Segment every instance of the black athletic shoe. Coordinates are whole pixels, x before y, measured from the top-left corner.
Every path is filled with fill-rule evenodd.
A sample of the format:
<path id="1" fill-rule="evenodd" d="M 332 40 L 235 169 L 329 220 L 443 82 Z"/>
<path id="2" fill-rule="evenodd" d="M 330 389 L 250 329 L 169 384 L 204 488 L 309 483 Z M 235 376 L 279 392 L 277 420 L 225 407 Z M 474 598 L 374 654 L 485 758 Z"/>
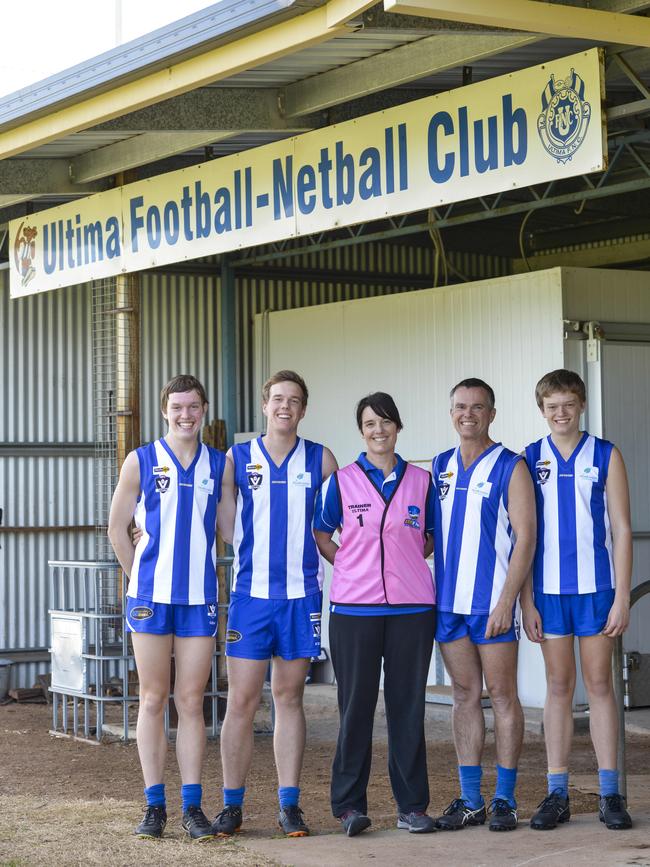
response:
<path id="1" fill-rule="evenodd" d="M 352 837 L 357 835 L 371 826 L 371 821 L 369 817 L 357 810 L 349 810 L 339 817 L 342 827 L 342 829 L 347 836 Z"/>
<path id="2" fill-rule="evenodd" d="M 570 818 L 569 798 L 561 794 L 560 790 L 554 790 L 539 804 L 537 809 L 530 821 L 531 828 L 537 830 L 547 830 L 556 828 L 558 824 L 568 822 Z"/>
<path id="3" fill-rule="evenodd" d="M 632 827 L 632 820 L 626 808 L 626 799 L 618 793 L 600 797 L 599 816 L 600 821 L 604 823 L 608 829 L 617 830 L 628 829 Z"/>
<path id="4" fill-rule="evenodd" d="M 211 824 L 199 806 L 192 805 L 183 813 L 182 820 L 182 828 L 187 832 L 191 839 L 199 841 L 204 841 L 213 839 L 214 835 Z"/>
<path id="5" fill-rule="evenodd" d="M 279 825 L 287 837 L 303 837 L 309 835 L 309 829 L 304 821 L 303 812 L 297 805 L 290 805 L 280 810 L 278 817 Z"/>
<path id="6" fill-rule="evenodd" d="M 165 807 L 155 806 L 147 806 L 144 813 L 144 816 L 140 824 L 135 829 L 134 834 L 141 838 L 162 838 L 167 820 L 167 816 Z"/>
<path id="7" fill-rule="evenodd" d="M 232 836 L 241 830 L 242 818 L 242 807 L 230 805 L 224 808 L 214 819 L 211 826 L 213 835 L 220 837 Z"/>
<path id="8" fill-rule="evenodd" d="M 426 813 L 414 811 L 407 814 L 401 813 L 398 815 L 397 824 L 398 829 L 408 830 L 411 833 L 431 833 L 436 831 L 435 821 Z"/>
<path id="9" fill-rule="evenodd" d="M 440 830 L 444 830 L 455 831 L 471 825 L 481 825 L 485 823 L 486 819 L 486 809 L 485 804 L 475 809 L 470 808 L 466 801 L 461 798 L 457 798 L 451 802 L 449 806 L 445 809 L 442 815 L 435 820 L 435 826 Z"/>
<path id="10" fill-rule="evenodd" d="M 491 816 L 489 826 L 489 831 L 511 831 L 517 829 L 518 819 L 516 809 L 509 804 L 505 799 L 495 798 L 490 805 L 489 812 Z"/>

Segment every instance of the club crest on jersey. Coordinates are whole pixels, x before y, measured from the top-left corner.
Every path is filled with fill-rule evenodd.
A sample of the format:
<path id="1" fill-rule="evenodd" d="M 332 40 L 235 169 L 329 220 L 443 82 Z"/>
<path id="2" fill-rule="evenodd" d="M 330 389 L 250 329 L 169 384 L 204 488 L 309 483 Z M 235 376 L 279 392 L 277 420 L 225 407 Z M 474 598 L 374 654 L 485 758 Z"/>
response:
<path id="1" fill-rule="evenodd" d="M 311 487 L 311 472 L 299 472 L 295 477 L 293 481 L 293 485 L 297 486 L 306 487 Z"/>
<path id="2" fill-rule="evenodd" d="M 584 142 L 591 117 L 591 105 L 584 100 L 585 90 L 585 83 L 573 68 L 565 79 L 557 79 L 552 74 L 541 96 L 541 104 L 542 110 L 537 121 L 538 132 L 544 148 L 559 163 L 565 163 L 571 160 L 573 155 Z"/>
<path id="3" fill-rule="evenodd" d="M 438 494 L 441 501 L 445 499 L 449 492 L 450 488 L 450 484 L 446 481 L 439 484 L 438 489 Z"/>
<path id="4" fill-rule="evenodd" d="M 257 468 L 251 471 L 247 471 L 247 475 L 248 485 L 250 489 L 255 490 L 260 489 L 263 479 L 263 475 Z"/>
<path id="5" fill-rule="evenodd" d="M 170 477 L 166 475 L 157 475 L 155 478 L 155 487 L 157 492 L 163 493 L 168 492 L 170 485 Z"/>
<path id="6" fill-rule="evenodd" d="M 536 468 L 536 476 L 538 484 L 543 485 L 550 480 L 551 473 L 550 467 L 546 466 L 541 466 L 537 465 Z"/>
<path id="7" fill-rule="evenodd" d="M 408 517 L 404 521 L 404 526 L 409 526 L 415 529 L 420 529 L 419 514 L 420 516 L 420 507 L 413 505 L 407 506 Z"/>

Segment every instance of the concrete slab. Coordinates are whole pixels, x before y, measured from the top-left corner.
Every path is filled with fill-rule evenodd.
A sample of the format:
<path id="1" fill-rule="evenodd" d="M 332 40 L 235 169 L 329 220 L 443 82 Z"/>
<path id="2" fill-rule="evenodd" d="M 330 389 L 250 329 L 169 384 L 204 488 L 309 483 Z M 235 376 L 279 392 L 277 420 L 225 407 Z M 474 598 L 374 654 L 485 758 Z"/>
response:
<path id="1" fill-rule="evenodd" d="M 490 867 L 539 865 L 543 867 L 563 867 L 579 865 L 633 865 L 637 867 L 650 867 L 650 810 L 635 814 L 635 826 L 630 830 L 618 833 L 606 829 L 594 815 L 580 815 L 552 832 L 534 832 L 526 825 L 511 833 L 491 833 L 484 827 L 466 829 L 459 833 L 441 832 L 419 836 L 400 831 L 369 831 L 350 839 L 341 834 L 315 836 L 299 839 L 240 839 L 237 844 L 276 860 L 280 864 L 298 867 L 349 867 L 353 864 L 370 864 L 394 867 L 435 861 L 449 867 Z"/>

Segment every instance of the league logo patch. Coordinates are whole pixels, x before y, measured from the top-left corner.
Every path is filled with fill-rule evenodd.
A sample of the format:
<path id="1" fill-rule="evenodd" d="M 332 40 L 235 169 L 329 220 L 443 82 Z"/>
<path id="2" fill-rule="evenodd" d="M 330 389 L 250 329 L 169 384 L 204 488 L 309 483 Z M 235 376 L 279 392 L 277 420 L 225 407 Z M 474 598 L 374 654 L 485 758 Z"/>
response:
<path id="1" fill-rule="evenodd" d="M 141 621 L 152 618 L 154 613 L 152 609 L 146 606 L 139 606 L 132 609 L 129 616 L 132 620 L 137 621 Z"/>
<path id="2" fill-rule="evenodd" d="M 239 631 L 232 629 L 228 629 L 226 633 L 226 643 L 235 643 L 241 640 L 243 636 Z"/>
<path id="3" fill-rule="evenodd" d="M 214 603 L 210 603 L 206 605 L 207 612 L 207 616 L 210 623 L 212 626 L 216 622 L 217 616 L 217 605 Z"/>
<path id="4" fill-rule="evenodd" d="M 490 493 L 491 493 L 492 483 L 487 481 L 479 481 L 471 488 L 471 492 L 478 494 L 484 497 L 489 497 Z"/>
<path id="5" fill-rule="evenodd" d="M 206 491 L 208 494 L 212 494 L 214 491 L 214 479 L 210 478 L 204 478 L 199 481 L 198 488 L 200 490 Z"/>
<path id="6" fill-rule="evenodd" d="M 155 488 L 157 492 L 163 493 L 168 491 L 170 486 L 170 477 L 165 475 L 157 475 L 155 478 Z"/>
<path id="7" fill-rule="evenodd" d="M 250 489 L 255 490 L 259 489 L 263 481 L 263 477 L 260 471 L 256 469 L 251 471 L 247 472 L 248 485 Z"/>
<path id="8" fill-rule="evenodd" d="M 578 478 L 579 480 L 592 482 L 593 483 L 598 482 L 599 478 L 599 468 L 597 467 L 588 466 L 583 468 Z"/>
<path id="9" fill-rule="evenodd" d="M 550 480 L 551 471 L 550 468 L 546 466 L 536 466 L 536 475 L 538 484 L 543 485 Z"/>
<path id="10" fill-rule="evenodd" d="M 404 521 L 404 525 L 411 527 L 415 529 L 420 529 L 420 523 L 418 519 L 420 514 L 420 510 L 418 506 L 411 505 L 407 507 L 408 517 Z"/>
<path id="11" fill-rule="evenodd" d="M 448 482 L 442 482 L 438 487 L 438 494 L 441 501 L 445 499 L 449 493 L 450 485 Z"/>
<path id="12" fill-rule="evenodd" d="M 560 163 L 567 163 L 585 140 L 591 115 L 591 105 L 584 99 L 585 83 L 572 67 L 569 75 L 563 81 L 551 76 L 541 96 L 542 111 L 537 120 L 538 132 L 545 150 Z"/>

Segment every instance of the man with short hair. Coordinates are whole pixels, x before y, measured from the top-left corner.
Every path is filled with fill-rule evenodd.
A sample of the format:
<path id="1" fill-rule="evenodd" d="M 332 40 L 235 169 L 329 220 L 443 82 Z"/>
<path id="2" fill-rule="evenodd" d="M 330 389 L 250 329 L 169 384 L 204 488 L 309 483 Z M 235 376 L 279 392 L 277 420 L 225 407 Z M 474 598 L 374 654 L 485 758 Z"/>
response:
<path id="1" fill-rule="evenodd" d="M 163 715 L 169 698 L 171 657 L 175 659 L 174 701 L 179 716 L 176 751 L 182 782 L 182 826 L 192 839 L 205 840 L 213 838 L 211 824 L 201 809 L 201 774 L 206 742 L 203 699 L 214 650 L 217 621 L 216 526 L 229 538 L 235 509 L 220 497 L 226 457 L 222 452 L 200 443 L 200 433 L 208 403 L 204 388 L 194 376 L 180 375 L 168 382 L 161 392 L 161 411 L 169 429 L 163 438 L 134 450 L 125 459 L 111 505 L 108 534 L 123 571 L 129 578 L 126 624 L 131 636 L 139 678 L 140 697 L 137 730 L 138 749 L 145 783 L 146 811 L 134 834 L 140 837 L 161 838 L 167 819 L 163 777 L 167 748 Z M 134 549 L 129 530 L 133 518 L 139 531 Z"/>
<path id="2" fill-rule="evenodd" d="M 619 721 L 614 692 L 611 664 L 615 638 L 623 634 L 629 622 L 632 557 L 632 537 L 628 483 L 622 455 L 613 444 L 579 429 L 586 402 L 586 387 L 578 374 L 562 368 L 546 374 L 536 385 L 536 402 L 550 429 L 549 435 L 527 447 L 525 456 L 535 484 L 538 524 L 532 587 L 528 582 L 522 593 L 522 608 L 527 637 L 541 644 L 546 669 L 547 693 L 544 711 L 544 727 L 548 764 L 548 793 L 531 819 L 532 829 L 549 830 L 570 819 L 568 765 L 573 729 L 572 703 L 576 679 L 574 636 L 578 637 L 581 669 L 589 700 L 590 730 L 598 762 L 600 795 L 599 818 L 609 829 L 621 830 L 633 826 L 624 797 L 620 794 L 617 755 Z"/>
<path id="3" fill-rule="evenodd" d="M 279 786 L 279 825 L 287 836 L 298 837 L 309 834 L 299 803 L 299 782 L 305 743 L 305 720 L 302 701 L 305 681 L 311 658 L 319 655 L 323 571 L 312 528 L 316 496 L 323 480 L 338 467 L 329 449 L 298 436 L 298 427 L 306 411 L 308 392 L 303 379 L 293 371 L 283 370 L 270 377 L 262 389 L 262 408 L 268 424 L 265 435 L 230 448 L 224 482 L 224 496 L 236 501 L 233 579 L 226 643 L 228 662 L 228 702 L 221 734 L 221 751 L 224 781 L 224 809 L 214 818 L 213 831 L 218 836 L 230 836 L 240 829 L 246 780 L 253 752 L 253 721 L 269 665 L 272 660 L 271 686 L 275 710 L 274 747 Z"/>
<path id="4" fill-rule="evenodd" d="M 433 482 L 437 490 L 434 536 L 434 558 L 438 606 L 436 637 L 452 682 L 453 698 L 452 724 L 459 767 L 460 794 L 435 822 L 440 830 L 457 830 L 486 822 L 486 806 L 481 793 L 482 757 L 485 734 L 481 697 L 484 677 L 494 713 L 497 757 L 497 787 L 490 805 L 490 831 L 511 831 L 517 827 L 515 791 L 517 767 L 523 739 L 523 714 L 517 694 L 517 668 L 518 636 L 513 616 L 516 600 L 530 568 L 535 544 L 535 517 L 534 494 L 530 476 L 523 458 L 490 439 L 489 428 L 496 415 L 494 393 L 488 384 L 477 378 L 461 380 L 451 391 L 451 420 L 461 441 L 457 447 L 440 454 L 433 460 Z"/>

